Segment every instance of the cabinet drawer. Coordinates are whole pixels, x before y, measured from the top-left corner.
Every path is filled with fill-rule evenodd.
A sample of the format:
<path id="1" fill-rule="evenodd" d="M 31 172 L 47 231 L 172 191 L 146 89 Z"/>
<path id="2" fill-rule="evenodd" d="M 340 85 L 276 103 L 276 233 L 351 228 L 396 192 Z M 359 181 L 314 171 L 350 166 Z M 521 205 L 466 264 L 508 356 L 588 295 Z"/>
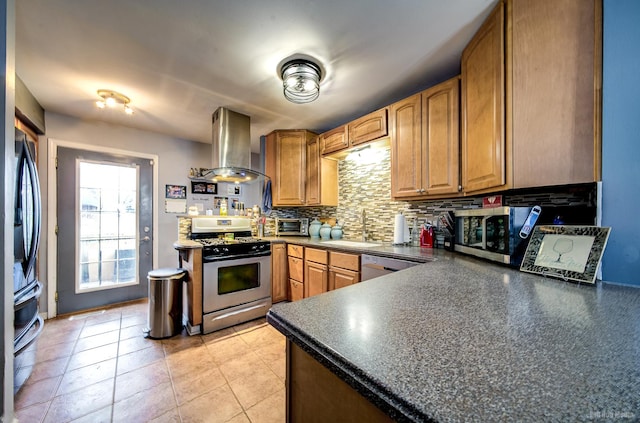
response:
<path id="1" fill-rule="evenodd" d="M 290 297 L 289 300 L 292 301 L 296 301 L 302 299 L 304 295 L 304 284 L 298 281 L 291 279 L 289 281 L 289 293 Z"/>
<path id="2" fill-rule="evenodd" d="M 351 270 L 356 272 L 360 272 L 360 256 L 352 254 L 330 251 L 329 254 L 329 262 L 330 266 L 335 267 Z"/>
<path id="3" fill-rule="evenodd" d="M 303 260 L 299 258 L 288 256 L 289 278 L 302 282 L 303 278 L 304 271 Z"/>
<path id="4" fill-rule="evenodd" d="M 299 245 L 296 245 L 288 244 L 287 249 L 288 256 L 303 258 L 304 247 Z"/>
<path id="5" fill-rule="evenodd" d="M 326 264 L 328 263 L 327 256 L 327 250 L 322 250 L 310 248 L 305 248 L 305 252 L 306 260 L 317 263 Z"/>

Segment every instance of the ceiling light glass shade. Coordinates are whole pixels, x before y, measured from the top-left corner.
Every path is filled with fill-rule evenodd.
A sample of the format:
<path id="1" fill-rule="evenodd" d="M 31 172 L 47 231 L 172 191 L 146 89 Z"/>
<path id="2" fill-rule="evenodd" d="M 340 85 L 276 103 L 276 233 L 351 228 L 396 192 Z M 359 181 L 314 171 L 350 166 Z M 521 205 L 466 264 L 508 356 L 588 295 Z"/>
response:
<path id="1" fill-rule="evenodd" d="M 290 101 L 298 104 L 311 102 L 319 97 L 321 70 L 319 66 L 309 60 L 301 59 L 297 59 L 287 62 L 282 66 L 281 75 L 283 82 L 283 89 L 285 98 Z"/>

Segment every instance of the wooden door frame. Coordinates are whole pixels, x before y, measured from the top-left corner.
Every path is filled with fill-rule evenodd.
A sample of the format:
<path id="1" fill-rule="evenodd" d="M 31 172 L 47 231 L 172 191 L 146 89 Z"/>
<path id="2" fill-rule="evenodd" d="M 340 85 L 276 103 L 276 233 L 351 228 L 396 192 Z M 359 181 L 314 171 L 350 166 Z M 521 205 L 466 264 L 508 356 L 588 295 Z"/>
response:
<path id="1" fill-rule="evenodd" d="M 158 194 L 158 178 L 159 160 L 157 155 L 88 144 L 67 141 L 50 138 L 48 139 L 47 168 L 47 271 L 47 318 L 53 318 L 57 316 L 56 294 L 57 290 L 57 237 L 56 233 L 57 213 L 57 183 L 56 160 L 58 147 L 70 148 L 101 153 L 135 157 L 153 160 L 154 164 L 153 168 L 152 195 L 153 213 L 152 211 L 153 233 L 152 240 L 153 244 L 152 269 L 158 261 L 158 208 L 156 199 Z"/>

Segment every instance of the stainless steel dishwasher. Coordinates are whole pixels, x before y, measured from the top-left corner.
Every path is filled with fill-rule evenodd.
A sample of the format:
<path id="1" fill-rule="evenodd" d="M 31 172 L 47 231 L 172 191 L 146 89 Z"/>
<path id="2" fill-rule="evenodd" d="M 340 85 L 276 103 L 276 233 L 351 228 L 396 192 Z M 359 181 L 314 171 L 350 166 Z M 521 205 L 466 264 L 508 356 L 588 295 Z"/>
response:
<path id="1" fill-rule="evenodd" d="M 361 257 L 361 280 L 363 281 L 391 273 L 421 264 L 421 263 L 406 260 L 362 254 Z"/>

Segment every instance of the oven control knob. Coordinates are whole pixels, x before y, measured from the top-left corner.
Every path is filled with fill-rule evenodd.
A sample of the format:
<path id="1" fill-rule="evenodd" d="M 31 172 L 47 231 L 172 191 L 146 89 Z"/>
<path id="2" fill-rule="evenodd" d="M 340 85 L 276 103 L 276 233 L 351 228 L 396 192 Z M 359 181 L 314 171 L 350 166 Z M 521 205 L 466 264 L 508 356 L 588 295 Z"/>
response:
<path id="1" fill-rule="evenodd" d="M 229 249 L 225 247 L 223 249 L 224 252 L 229 252 Z"/>
<path id="2" fill-rule="evenodd" d="M 215 253 L 219 253 L 220 252 L 219 248 L 214 248 L 213 251 Z"/>

